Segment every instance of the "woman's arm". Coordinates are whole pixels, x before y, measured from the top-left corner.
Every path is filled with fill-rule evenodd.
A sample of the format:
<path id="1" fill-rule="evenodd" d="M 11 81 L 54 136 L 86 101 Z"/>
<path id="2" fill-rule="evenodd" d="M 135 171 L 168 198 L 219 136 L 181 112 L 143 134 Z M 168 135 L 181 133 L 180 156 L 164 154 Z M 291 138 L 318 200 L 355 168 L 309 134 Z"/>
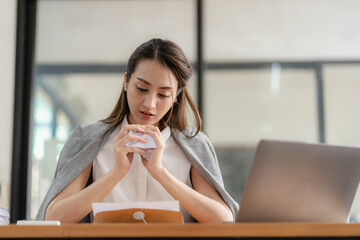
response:
<path id="1" fill-rule="evenodd" d="M 170 173 L 167 170 L 162 164 L 162 156 L 165 145 L 158 128 L 147 127 L 149 128 L 145 132 L 152 136 L 156 142 L 157 147 L 150 156 L 149 160 L 143 159 L 142 162 L 149 172 L 166 190 L 174 199 L 178 200 L 183 207 L 199 222 L 228 222 L 234 220 L 232 213 L 227 205 L 219 194 L 199 173 L 194 167 L 191 167 L 191 176 L 194 189 L 191 188 L 179 180 Z"/>
<path id="2" fill-rule="evenodd" d="M 65 223 L 77 223 L 87 215 L 92 209 L 91 203 L 102 201 L 110 192 L 117 183 L 122 178 L 124 174 L 117 172 L 115 168 L 111 170 L 99 180 L 86 187 L 87 180 L 88 180 L 92 165 L 91 164 L 72 182 L 52 200 L 47 209 L 45 215 L 45 220 L 58 220 Z"/>
<path id="3" fill-rule="evenodd" d="M 230 222 L 234 220 L 232 213 L 217 191 L 202 177 L 194 167 L 191 167 L 191 173 L 192 181 L 194 188 L 194 190 L 173 176 L 164 168 L 157 174 L 152 175 L 167 191 L 174 199 L 178 200 L 183 207 L 199 222 L 203 223 L 220 222 Z"/>
<path id="4" fill-rule="evenodd" d="M 131 131 L 145 131 L 140 125 L 127 125 L 122 128 L 114 139 L 115 161 L 114 167 L 110 171 L 87 187 L 86 186 L 91 170 L 92 164 L 90 165 L 81 173 L 51 201 L 46 210 L 45 216 L 45 220 L 57 220 L 68 223 L 77 223 L 87 215 L 91 211 L 93 202 L 100 202 L 108 195 L 119 181 L 125 176 L 129 169 L 134 153 L 138 153 L 142 154 L 146 153 L 143 149 L 131 147 L 128 148 L 124 146 L 130 141 L 138 141 L 145 142 L 147 139 L 131 134 L 127 134 Z"/>

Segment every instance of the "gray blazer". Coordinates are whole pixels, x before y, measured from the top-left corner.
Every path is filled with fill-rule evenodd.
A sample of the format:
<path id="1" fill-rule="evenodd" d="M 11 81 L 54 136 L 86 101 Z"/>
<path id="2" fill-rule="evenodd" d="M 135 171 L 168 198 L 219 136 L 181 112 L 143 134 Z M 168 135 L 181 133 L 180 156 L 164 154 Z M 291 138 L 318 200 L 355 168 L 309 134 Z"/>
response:
<path id="1" fill-rule="evenodd" d="M 92 163 L 107 140 L 114 128 L 107 124 L 98 122 L 82 128 L 78 125 L 69 136 L 64 146 L 60 155 L 53 182 L 48 191 L 40 207 L 36 217 L 37 220 L 44 220 L 46 210 L 50 202 L 69 184 L 88 166 Z M 194 129 L 186 129 L 183 133 L 173 128 L 171 131 L 173 137 L 185 154 L 193 167 L 195 167 L 199 172 L 220 194 L 231 210 L 235 219 L 239 206 L 225 190 L 223 181 L 215 152 L 213 147 L 205 134 L 200 132 L 193 138 L 188 137 L 194 134 Z M 91 218 L 88 217 L 81 222 L 89 222 Z M 92 182 L 92 179 L 89 179 L 88 184 Z"/>

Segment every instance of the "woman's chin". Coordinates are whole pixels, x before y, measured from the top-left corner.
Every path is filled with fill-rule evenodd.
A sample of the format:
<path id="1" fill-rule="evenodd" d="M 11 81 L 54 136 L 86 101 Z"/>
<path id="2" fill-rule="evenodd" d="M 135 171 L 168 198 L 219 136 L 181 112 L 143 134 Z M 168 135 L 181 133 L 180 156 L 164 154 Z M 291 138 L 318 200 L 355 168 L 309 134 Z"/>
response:
<path id="1" fill-rule="evenodd" d="M 151 119 L 140 119 L 137 123 L 141 125 L 150 125 L 157 126 L 158 124 L 159 123 L 155 120 Z"/>

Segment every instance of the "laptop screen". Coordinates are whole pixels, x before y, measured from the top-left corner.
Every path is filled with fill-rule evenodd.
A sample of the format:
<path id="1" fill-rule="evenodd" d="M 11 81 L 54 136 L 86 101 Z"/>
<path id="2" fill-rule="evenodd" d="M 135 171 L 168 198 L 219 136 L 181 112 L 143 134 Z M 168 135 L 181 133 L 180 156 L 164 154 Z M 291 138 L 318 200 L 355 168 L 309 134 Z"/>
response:
<path id="1" fill-rule="evenodd" d="M 346 222 L 360 179 L 360 148 L 335 146 L 320 144 L 313 144 L 285 141 L 263 140 L 258 145 L 253 163 L 240 205 L 240 209 L 237 218 L 237 222 L 310 222 Z"/>

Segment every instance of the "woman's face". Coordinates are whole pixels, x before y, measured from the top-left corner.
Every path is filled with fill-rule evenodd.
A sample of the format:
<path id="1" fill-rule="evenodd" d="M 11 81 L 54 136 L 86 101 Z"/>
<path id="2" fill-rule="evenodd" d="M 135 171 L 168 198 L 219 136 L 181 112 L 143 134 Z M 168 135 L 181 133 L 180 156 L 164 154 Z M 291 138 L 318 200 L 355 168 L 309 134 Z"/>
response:
<path id="1" fill-rule="evenodd" d="M 127 99 L 130 111 L 128 118 L 130 124 L 150 125 L 159 126 L 159 122 L 170 109 L 175 101 L 178 84 L 175 76 L 170 69 L 155 60 L 141 60 L 137 65 L 135 70 L 132 74 L 130 80 L 126 83 L 126 73 L 125 76 L 124 83 L 127 93 Z"/>

